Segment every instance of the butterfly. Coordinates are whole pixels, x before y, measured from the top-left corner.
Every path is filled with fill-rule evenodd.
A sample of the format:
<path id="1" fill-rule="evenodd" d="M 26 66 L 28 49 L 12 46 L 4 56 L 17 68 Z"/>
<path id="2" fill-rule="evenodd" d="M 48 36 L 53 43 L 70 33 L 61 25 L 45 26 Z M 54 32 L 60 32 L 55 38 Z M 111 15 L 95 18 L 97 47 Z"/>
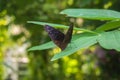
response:
<path id="1" fill-rule="evenodd" d="M 73 27 L 73 23 L 71 23 L 68 30 L 67 30 L 66 34 L 65 34 L 60 31 L 56 29 L 51 26 L 47 25 L 45 25 L 45 30 L 48 34 L 52 41 L 62 50 L 64 50 L 70 42 L 72 37 Z"/>

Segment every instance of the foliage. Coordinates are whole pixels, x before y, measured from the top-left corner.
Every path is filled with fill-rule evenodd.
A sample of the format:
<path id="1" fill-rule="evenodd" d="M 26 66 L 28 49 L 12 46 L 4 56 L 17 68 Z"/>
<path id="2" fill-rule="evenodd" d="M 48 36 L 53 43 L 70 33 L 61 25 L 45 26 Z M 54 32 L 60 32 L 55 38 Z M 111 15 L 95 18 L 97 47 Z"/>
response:
<path id="1" fill-rule="evenodd" d="M 102 35 L 108 35 L 108 33 L 112 33 L 116 35 L 115 30 L 120 27 L 118 26 L 120 21 L 110 21 L 102 20 L 97 19 L 97 20 L 92 19 L 92 20 L 77 18 L 68 18 L 63 15 L 59 15 L 59 11 L 65 10 L 69 8 L 75 8 L 81 9 L 79 8 L 98 9 L 107 9 L 111 10 L 120 11 L 119 4 L 120 6 L 120 0 L 26 0 L 28 1 L 22 0 L 0 0 L 0 25 L 0 38 L 0 61 L 4 61 L 5 59 L 6 52 L 10 53 L 12 48 L 12 52 L 17 54 L 22 49 L 24 48 L 24 44 L 28 43 L 31 45 L 26 45 L 30 47 L 37 45 L 36 48 L 38 49 L 38 46 L 40 50 L 35 50 L 34 46 L 34 51 L 30 51 L 28 52 L 26 48 L 22 54 L 28 55 L 27 56 L 29 60 L 29 61 L 25 68 L 21 69 L 25 71 L 21 73 L 21 70 L 17 73 L 19 80 L 107 80 L 105 79 L 112 80 L 119 80 L 120 78 L 119 73 L 120 75 L 120 63 L 119 59 L 120 55 L 116 50 L 104 49 L 99 46 L 94 45 L 86 49 L 85 48 L 78 51 L 73 54 L 57 60 L 53 62 L 50 61 L 51 57 L 60 51 L 59 50 L 58 48 L 51 49 L 47 49 L 55 45 L 51 42 L 45 45 L 41 46 L 41 49 L 39 44 L 42 44 L 47 42 L 51 40 L 50 39 L 46 33 L 40 25 L 38 25 L 28 24 L 27 21 L 34 21 L 40 23 L 40 21 L 59 24 L 59 26 L 55 26 L 55 25 L 52 27 L 67 29 L 67 26 L 61 27 L 64 25 L 60 25 L 61 24 L 67 25 L 67 23 L 71 20 L 75 20 L 75 24 L 74 33 L 78 32 L 82 32 L 83 33 L 77 35 L 77 34 L 73 35 L 73 39 L 78 39 L 78 35 L 79 36 L 84 34 L 87 38 L 86 34 L 91 37 L 97 35 L 96 33 L 98 33 Z M 4 70 L 6 66 L 2 63 L 1 65 L 0 63 L 0 80 L 3 80 L 8 79 L 4 76 L 8 73 Z M 80 26 L 78 22 L 80 20 L 84 21 L 83 22 Z M 16 33 L 17 30 L 20 33 Z M 67 47 L 71 49 L 73 48 L 71 47 Z M 51 46 L 46 46 L 49 44 Z M 71 45 L 69 46 L 75 46 L 73 45 L 75 44 Z M 17 46 L 22 46 L 20 47 L 15 47 Z M 17 58 L 19 59 L 17 60 L 23 60 L 21 59 Z M 101 32 L 103 31 L 107 31 L 105 32 Z M 110 38 L 112 37 L 108 37 L 106 38 Z M 28 71 L 26 69 L 27 67 Z M 5 77 L 5 79 L 2 78 Z M 82 28 L 77 28 L 80 27 Z M 97 31 L 92 31 L 95 30 Z"/>
<path id="2" fill-rule="evenodd" d="M 77 34 L 73 35 L 73 38 L 70 44 L 72 48 L 68 48 L 63 51 L 62 52 L 55 55 L 52 59 L 52 61 L 68 55 L 72 54 L 77 51 L 84 48 L 88 47 L 97 43 L 99 43 L 103 48 L 110 49 L 114 49 L 118 51 L 120 51 L 120 30 L 119 32 L 118 28 L 120 25 L 120 21 L 117 21 L 119 20 L 120 20 L 120 13 L 116 11 L 109 10 L 105 10 L 89 9 L 66 9 L 68 10 L 64 10 L 60 13 L 65 14 L 71 17 L 79 17 L 91 19 L 108 20 L 114 20 L 114 21 L 109 21 L 109 23 L 104 24 L 96 29 L 96 30 L 92 32 L 91 30 L 88 34 L 87 32 L 86 34 L 85 29 L 82 35 L 81 33 L 76 35 Z M 36 46 L 29 49 L 30 50 L 39 50 L 46 49 L 54 47 L 53 43 L 49 42 L 48 43 L 41 45 L 36 47 Z M 46 23 L 39 22 L 35 22 L 31 21 L 32 22 L 28 22 L 31 23 L 45 25 L 45 24 L 48 25 L 55 26 L 53 27 L 59 26 L 64 28 L 65 27 L 67 26 L 62 25 Z M 113 31 L 109 31 L 105 32 L 105 30 L 110 30 L 115 29 L 116 27 L 117 29 Z M 76 37 L 77 39 L 74 38 L 74 36 L 78 36 Z M 83 30 L 80 29 L 82 32 Z M 89 36 L 87 35 L 92 34 Z M 116 21 L 115 21 L 116 19 L 118 20 Z M 79 31 L 79 28 L 77 28 L 78 29 Z M 97 33 L 96 31 L 97 29 Z M 109 26 L 110 25 L 112 26 Z M 90 33 L 91 32 L 93 33 Z M 92 35 L 93 34 L 95 35 Z M 111 44 L 112 43 L 114 44 Z M 77 46 L 78 45 L 80 46 Z"/>

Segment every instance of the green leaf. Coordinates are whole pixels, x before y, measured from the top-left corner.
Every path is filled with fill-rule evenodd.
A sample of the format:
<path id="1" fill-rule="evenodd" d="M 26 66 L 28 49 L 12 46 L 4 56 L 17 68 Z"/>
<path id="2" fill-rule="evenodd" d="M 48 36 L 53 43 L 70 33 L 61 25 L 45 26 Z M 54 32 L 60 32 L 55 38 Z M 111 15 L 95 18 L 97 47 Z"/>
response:
<path id="1" fill-rule="evenodd" d="M 88 47 L 97 43 L 97 40 L 101 46 L 107 49 L 114 49 L 118 51 L 120 51 L 120 31 L 116 30 L 115 31 L 107 32 L 103 32 L 98 34 L 100 35 L 92 35 L 94 34 L 90 35 L 86 33 L 85 34 L 83 33 L 84 34 L 79 34 L 79 36 L 76 35 L 76 38 L 78 38 L 70 43 L 72 44 L 68 44 L 70 45 L 63 51 L 55 55 L 51 60 L 52 61 L 56 60 L 65 56 L 67 56 L 72 54 L 80 49 Z"/>
<path id="2" fill-rule="evenodd" d="M 102 20 L 112 20 L 119 19 L 120 21 L 120 12 L 115 11 L 111 10 L 99 9 L 66 9 L 62 11 L 61 14 L 64 14 L 70 17 L 77 17 L 89 19 Z"/>
<path id="3" fill-rule="evenodd" d="M 49 49 L 55 47 L 56 45 L 51 41 L 40 45 L 29 48 L 28 51 L 41 50 Z M 87 36 L 91 36 L 96 34 L 84 33 L 80 33 L 82 34 L 76 34 L 72 36 L 72 40 L 71 41 L 78 39 L 80 37 Z"/>
<path id="4" fill-rule="evenodd" d="M 56 45 L 51 41 L 40 45 L 29 48 L 28 51 L 41 50 L 49 49 L 55 47 Z M 72 40 L 74 40 L 78 38 L 78 37 L 82 35 L 77 34 L 72 36 Z"/>
<path id="5" fill-rule="evenodd" d="M 71 44 L 69 44 L 67 48 L 63 51 L 62 52 L 55 55 L 51 60 L 52 61 L 56 60 L 65 56 L 71 55 L 72 54 L 80 49 L 86 48 L 98 42 L 96 41 L 97 37 L 98 36 L 83 36 L 85 37 L 80 37 L 77 39 L 71 42 Z"/>
<path id="6" fill-rule="evenodd" d="M 107 23 L 97 28 L 96 30 L 99 31 L 109 30 L 114 29 L 120 27 L 120 21 L 110 21 L 112 22 L 107 22 Z"/>
<path id="7" fill-rule="evenodd" d="M 115 31 L 106 32 L 98 33 L 96 33 L 100 35 L 98 35 L 90 33 L 82 33 L 73 35 L 71 42 L 66 49 L 62 51 L 63 52 L 57 54 L 50 60 L 53 60 L 51 61 L 56 60 L 65 56 L 71 55 L 72 54 L 80 49 L 82 49 L 93 45 L 97 43 L 98 42 L 103 48 L 110 49 L 114 49 L 118 51 L 120 51 L 120 32 L 119 30 L 115 30 Z M 51 48 L 55 47 L 55 44 L 54 43 L 50 41 L 50 42 L 37 46 L 30 48 L 29 51 L 38 50 L 42 50 Z"/>
<path id="8" fill-rule="evenodd" d="M 45 43 L 41 45 L 32 47 L 29 49 L 27 50 L 30 51 L 39 50 L 43 50 L 55 47 L 56 45 L 51 41 L 46 43 Z"/>
<path id="9" fill-rule="evenodd" d="M 61 28 L 69 28 L 69 27 L 64 25 L 58 24 L 49 23 L 36 21 L 27 21 L 27 23 L 31 23 L 44 26 L 45 25 L 54 26 L 52 27 Z"/>
<path id="10" fill-rule="evenodd" d="M 118 51 L 120 51 L 120 31 L 118 30 L 114 30 L 116 31 L 104 32 L 100 34 L 102 35 L 98 36 L 98 41 L 100 45 L 104 48 L 109 49 L 114 49 Z"/>
<path id="11" fill-rule="evenodd" d="M 44 22 L 32 21 L 26 21 L 29 23 L 40 25 L 42 25 L 44 28 L 44 25 L 49 25 L 56 28 L 69 28 L 69 26 L 62 25 L 58 24 L 48 23 Z M 74 30 L 82 31 L 91 33 L 96 34 L 96 32 L 85 29 L 79 28 L 74 27 Z"/>

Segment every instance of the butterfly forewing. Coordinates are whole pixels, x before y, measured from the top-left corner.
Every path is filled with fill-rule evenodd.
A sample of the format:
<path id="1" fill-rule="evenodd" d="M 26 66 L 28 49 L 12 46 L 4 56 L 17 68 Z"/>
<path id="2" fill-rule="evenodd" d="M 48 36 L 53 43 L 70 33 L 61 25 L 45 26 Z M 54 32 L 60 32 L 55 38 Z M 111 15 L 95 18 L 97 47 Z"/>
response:
<path id="1" fill-rule="evenodd" d="M 50 26 L 46 25 L 45 24 L 45 29 L 48 33 L 48 34 L 53 42 L 54 42 L 59 48 L 64 39 L 65 35 L 63 33 L 56 29 Z"/>

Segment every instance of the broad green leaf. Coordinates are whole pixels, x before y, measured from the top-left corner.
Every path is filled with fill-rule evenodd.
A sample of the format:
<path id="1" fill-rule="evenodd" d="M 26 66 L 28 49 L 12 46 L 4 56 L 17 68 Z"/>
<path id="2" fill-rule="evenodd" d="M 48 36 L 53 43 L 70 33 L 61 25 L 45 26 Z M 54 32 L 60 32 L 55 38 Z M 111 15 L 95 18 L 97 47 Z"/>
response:
<path id="1" fill-rule="evenodd" d="M 120 12 L 115 11 L 111 10 L 99 9 L 66 9 L 62 11 L 61 14 L 64 14 L 70 17 L 77 17 L 89 19 L 102 20 L 112 20 L 119 19 L 120 21 Z"/>
<path id="2" fill-rule="evenodd" d="M 48 23 L 44 22 L 34 21 L 27 21 L 27 23 L 31 23 L 44 26 L 44 25 L 48 25 L 58 28 L 67 28 L 69 27 L 64 25 L 58 24 Z"/>
<path id="3" fill-rule="evenodd" d="M 42 25 L 44 28 L 44 25 L 49 25 L 56 28 L 69 28 L 69 26 L 62 25 L 58 24 L 48 23 L 44 22 L 32 21 L 26 21 L 29 23 L 40 25 Z M 96 32 L 85 29 L 79 28 L 74 27 L 74 30 L 77 30 L 87 32 L 91 33 L 96 34 Z"/>
<path id="4" fill-rule="evenodd" d="M 32 47 L 29 49 L 27 50 L 30 51 L 39 50 L 43 50 L 55 47 L 55 44 L 51 41 L 37 46 Z M 79 38 L 79 37 L 90 36 L 96 35 L 94 34 L 86 33 L 82 33 L 80 34 L 76 34 L 72 36 L 72 38 L 71 42 Z"/>
<path id="5" fill-rule="evenodd" d="M 70 55 L 79 50 L 80 49 L 88 47 L 97 43 L 97 42 L 103 47 L 107 49 L 114 49 L 118 51 L 120 51 L 120 31 L 118 30 L 114 30 L 116 31 L 106 32 L 98 33 L 99 35 L 88 33 L 82 33 L 73 35 L 71 42 L 66 49 L 62 51 L 63 52 L 57 54 L 51 59 L 52 61 L 63 57 L 66 56 Z M 54 45 L 53 42 L 50 42 L 37 46 L 30 48 L 29 51 L 36 50 L 42 50 L 51 48 L 55 47 L 55 43 Z"/>
<path id="6" fill-rule="evenodd" d="M 45 49 L 49 49 L 55 47 L 55 44 L 52 41 L 40 45 L 29 48 L 28 51 L 34 51 L 34 50 L 45 50 Z M 77 34 L 72 36 L 72 40 L 74 40 L 83 35 L 82 35 Z M 84 35 L 84 34 L 83 34 Z"/>
<path id="7" fill-rule="evenodd" d="M 120 26 L 120 21 L 110 21 L 112 22 L 107 22 L 107 23 L 101 26 L 96 29 L 98 31 L 111 30 L 112 29 L 119 28 Z"/>
<path id="8" fill-rule="evenodd" d="M 119 30 L 115 30 L 115 31 L 108 32 L 104 32 L 100 34 L 102 35 L 98 36 L 98 41 L 100 45 L 104 48 L 109 49 L 114 49 L 118 51 L 120 51 L 120 31 Z"/>
<path id="9" fill-rule="evenodd" d="M 39 50 L 43 50 L 55 47 L 55 44 L 51 41 L 46 43 L 45 43 L 41 45 L 35 46 L 29 49 L 28 50 L 28 51 Z"/>
<path id="10" fill-rule="evenodd" d="M 56 45 L 51 41 L 40 45 L 29 48 L 28 51 L 41 50 L 49 49 L 55 47 Z M 76 34 L 78 35 L 74 35 L 72 39 L 74 39 L 74 40 L 78 38 L 80 35 Z"/>
<path id="11" fill-rule="evenodd" d="M 69 44 L 69 45 L 65 50 L 60 53 L 56 54 L 51 60 L 52 61 L 56 60 L 65 56 L 71 55 L 72 54 L 80 49 L 82 49 L 90 46 L 96 43 L 97 41 L 96 42 L 97 36 L 86 36 L 88 37 L 83 36 L 85 37 L 80 37 L 77 39 L 71 42 L 71 44 Z"/>

